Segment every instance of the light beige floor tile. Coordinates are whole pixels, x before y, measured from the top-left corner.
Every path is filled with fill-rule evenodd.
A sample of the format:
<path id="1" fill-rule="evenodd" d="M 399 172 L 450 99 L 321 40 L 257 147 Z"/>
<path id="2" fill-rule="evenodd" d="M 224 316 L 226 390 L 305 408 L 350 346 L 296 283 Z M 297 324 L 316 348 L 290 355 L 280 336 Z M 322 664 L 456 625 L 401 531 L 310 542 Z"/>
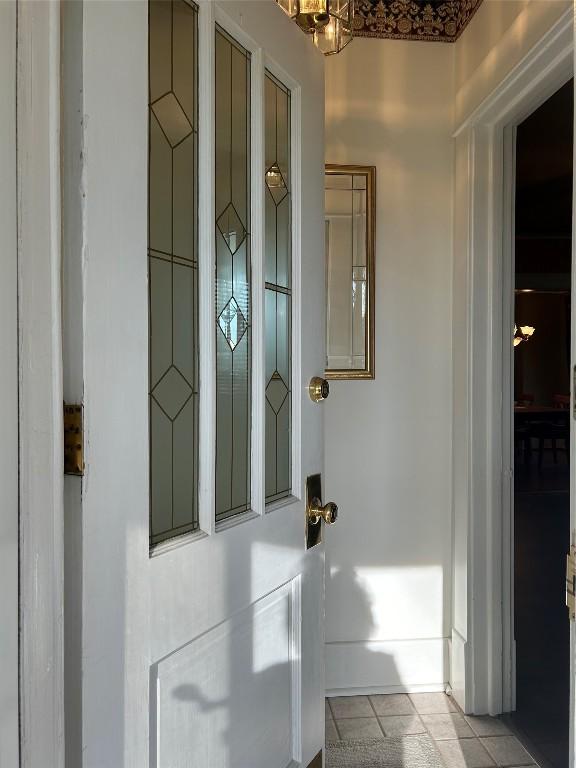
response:
<path id="1" fill-rule="evenodd" d="M 515 736 L 511 735 L 509 736 L 498 736 L 482 738 L 481 741 L 499 766 L 505 767 L 530 765 L 535 762 Z"/>
<path id="2" fill-rule="evenodd" d="M 369 697 L 376 713 L 379 716 L 406 715 L 412 715 L 416 712 L 407 694 L 387 694 L 385 695 L 374 695 Z"/>
<path id="3" fill-rule="evenodd" d="M 380 724 L 385 736 L 398 736 L 411 735 L 425 733 L 425 728 L 422 721 L 418 715 L 398 715 L 379 717 Z"/>
<path id="4" fill-rule="evenodd" d="M 360 718 L 349 718 L 336 721 L 337 726 L 341 739 L 356 739 L 376 737 L 381 737 L 383 734 L 376 718 Z"/>
<path id="5" fill-rule="evenodd" d="M 352 696 L 348 697 L 334 697 L 330 699 L 330 706 L 335 719 L 345 718 L 368 717 L 375 717 L 374 712 L 367 696 Z"/>
<path id="6" fill-rule="evenodd" d="M 455 704 L 450 697 L 443 693 L 418 693 L 409 695 L 412 702 L 416 710 L 420 714 L 439 714 L 457 712 L 458 710 Z"/>
<path id="7" fill-rule="evenodd" d="M 422 715 L 422 720 L 432 738 L 436 740 L 455 739 L 470 738 L 474 737 L 474 733 L 462 715 L 454 712 L 449 714 L 444 714 Z"/>
<path id="8" fill-rule="evenodd" d="M 477 738 L 471 738 L 469 739 L 439 741 L 435 743 L 444 764 L 445 768 L 491 768 L 495 763 Z"/>
<path id="9" fill-rule="evenodd" d="M 339 735 L 336 729 L 334 721 L 327 719 L 326 722 L 325 733 L 325 737 L 327 742 L 331 741 L 335 741 L 339 740 Z"/>
<path id="10" fill-rule="evenodd" d="M 502 720 L 494 717 L 484 716 L 476 717 L 470 716 L 466 716 L 465 719 L 477 736 L 481 737 L 492 736 L 510 735 L 510 731 Z"/>

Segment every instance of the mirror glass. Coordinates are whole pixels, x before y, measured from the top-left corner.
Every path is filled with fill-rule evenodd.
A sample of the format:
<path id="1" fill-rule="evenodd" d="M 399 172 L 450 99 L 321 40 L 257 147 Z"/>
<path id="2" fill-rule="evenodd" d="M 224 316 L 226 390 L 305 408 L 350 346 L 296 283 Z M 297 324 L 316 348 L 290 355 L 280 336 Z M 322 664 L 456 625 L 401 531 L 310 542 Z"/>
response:
<path id="1" fill-rule="evenodd" d="M 327 165 L 325 180 L 325 223 L 327 286 L 327 349 L 326 378 L 374 378 L 373 306 L 374 302 L 374 249 L 375 167 Z"/>

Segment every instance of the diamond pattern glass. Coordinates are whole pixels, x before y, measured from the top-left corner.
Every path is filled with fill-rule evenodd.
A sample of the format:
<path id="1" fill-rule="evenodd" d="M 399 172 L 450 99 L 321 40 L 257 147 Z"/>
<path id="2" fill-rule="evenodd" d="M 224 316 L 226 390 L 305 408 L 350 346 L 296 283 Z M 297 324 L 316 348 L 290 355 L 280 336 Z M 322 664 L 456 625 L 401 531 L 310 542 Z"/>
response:
<path id="1" fill-rule="evenodd" d="M 193 129 L 184 111 L 172 91 L 163 96 L 157 101 L 150 106 L 167 140 L 173 149 L 192 133 Z"/>
<path id="2" fill-rule="evenodd" d="M 215 222 L 216 240 L 215 267 L 216 319 L 216 521 L 221 522 L 250 509 L 251 397 L 251 287 L 250 264 L 251 254 L 250 229 L 250 78 L 251 61 L 249 52 L 218 26 L 216 30 L 215 73 L 216 106 L 215 115 L 216 141 L 216 218 Z"/>
<path id="3" fill-rule="evenodd" d="M 282 407 L 288 394 L 289 390 L 279 373 L 275 371 L 267 385 L 266 390 L 266 398 L 275 414 L 278 414 Z"/>
<path id="4" fill-rule="evenodd" d="M 291 141 L 291 108 L 289 90 L 269 72 L 265 74 L 265 141 L 266 171 L 264 180 L 266 189 L 265 228 L 265 266 L 266 284 L 265 295 L 266 425 L 265 448 L 266 482 L 266 502 L 270 503 L 291 495 L 291 349 L 292 345 L 291 326 L 291 279 L 292 263 L 291 240 L 291 189 L 290 185 Z"/>
<path id="5" fill-rule="evenodd" d="M 267 188 L 276 206 L 280 204 L 288 194 L 288 189 L 285 181 L 280 169 L 276 163 L 266 172 L 266 176 L 265 180 Z"/>
<path id="6" fill-rule="evenodd" d="M 186 0 L 149 0 L 149 127 L 148 214 L 150 475 L 150 542 L 152 546 L 172 537 L 193 531 L 198 527 L 197 476 L 198 454 L 197 207 L 197 6 Z"/>
<path id="7" fill-rule="evenodd" d="M 153 389 L 151 394 L 156 402 L 171 421 L 174 421 L 193 393 L 193 389 L 188 382 L 174 366 L 171 366 L 166 373 L 160 380 Z"/>
<path id="8" fill-rule="evenodd" d="M 241 340 L 248 327 L 248 324 L 239 307 L 235 299 L 232 297 L 221 313 L 218 320 L 220 328 L 232 352 Z"/>
<path id="9" fill-rule="evenodd" d="M 234 255 L 243 243 L 247 233 L 232 203 L 230 203 L 226 208 L 217 221 L 217 228 L 224 239 L 232 256 Z"/>

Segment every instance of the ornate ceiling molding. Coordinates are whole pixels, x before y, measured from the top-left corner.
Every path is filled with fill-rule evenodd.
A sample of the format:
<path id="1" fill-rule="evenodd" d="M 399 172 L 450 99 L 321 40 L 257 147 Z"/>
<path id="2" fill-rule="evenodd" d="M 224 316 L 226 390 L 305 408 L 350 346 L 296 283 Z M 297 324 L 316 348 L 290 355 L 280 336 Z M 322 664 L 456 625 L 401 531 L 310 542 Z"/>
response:
<path id="1" fill-rule="evenodd" d="M 366 37 L 448 42 L 454 42 L 462 32 L 483 0 L 355 0 L 354 36 Z"/>

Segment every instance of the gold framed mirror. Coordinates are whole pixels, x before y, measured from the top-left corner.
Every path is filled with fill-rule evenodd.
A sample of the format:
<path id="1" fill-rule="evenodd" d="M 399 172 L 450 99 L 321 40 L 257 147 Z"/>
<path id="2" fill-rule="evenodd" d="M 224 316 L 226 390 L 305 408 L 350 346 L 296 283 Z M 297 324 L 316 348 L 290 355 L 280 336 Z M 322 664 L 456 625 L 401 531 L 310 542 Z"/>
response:
<path id="1" fill-rule="evenodd" d="M 327 313 L 326 324 L 327 348 L 325 377 L 329 379 L 374 379 L 374 284 L 376 169 L 372 166 L 342 165 L 327 164 L 325 170 L 325 214 Z"/>

